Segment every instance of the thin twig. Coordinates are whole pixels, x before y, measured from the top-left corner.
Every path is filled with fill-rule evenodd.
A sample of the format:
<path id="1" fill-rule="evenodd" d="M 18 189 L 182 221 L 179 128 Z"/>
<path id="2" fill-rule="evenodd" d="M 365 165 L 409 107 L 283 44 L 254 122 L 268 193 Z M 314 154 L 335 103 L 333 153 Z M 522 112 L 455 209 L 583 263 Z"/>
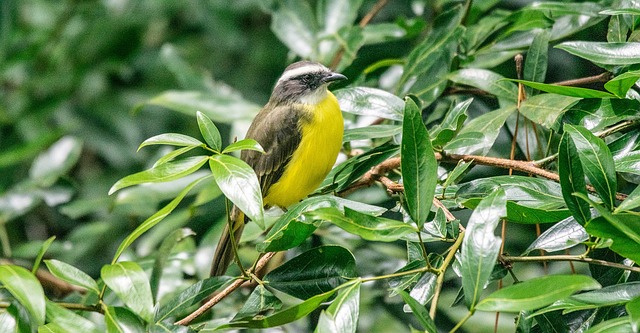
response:
<path id="1" fill-rule="evenodd" d="M 225 298 L 234 291 L 246 283 L 251 283 L 243 278 L 238 278 L 230 285 L 217 294 L 199 308 L 181 320 L 175 323 L 177 325 L 181 325 L 185 326 L 190 324 L 192 321 L 198 317 Z M 267 265 L 269 261 L 277 252 L 268 252 L 259 260 L 255 266 L 255 268 L 250 271 L 249 274 L 250 275 L 257 271 L 260 271 L 263 267 Z"/>
<path id="2" fill-rule="evenodd" d="M 586 263 L 591 264 L 621 269 L 640 273 L 640 267 L 634 266 L 629 266 L 622 264 L 587 257 L 578 255 L 554 255 L 550 256 L 501 256 L 501 260 L 508 263 L 517 262 L 541 262 L 564 261 L 582 262 Z"/>
<path id="3" fill-rule="evenodd" d="M 612 79 L 613 75 L 608 72 L 603 72 L 603 73 L 593 76 L 581 78 L 562 81 L 554 83 L 552 83 L 556 85 L 567 86 L 573 86 L 584 85 L 594 83 L 606 82 Z"/>

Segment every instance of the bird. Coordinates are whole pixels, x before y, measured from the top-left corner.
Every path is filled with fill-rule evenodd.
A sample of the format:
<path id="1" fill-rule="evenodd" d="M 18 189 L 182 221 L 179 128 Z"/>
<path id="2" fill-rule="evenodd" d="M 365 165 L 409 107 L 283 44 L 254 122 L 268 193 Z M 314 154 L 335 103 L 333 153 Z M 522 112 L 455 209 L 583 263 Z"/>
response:
<path id="1" fill-rule="evenodd" d="M 290 64 L 276 82 L 268 102 L 257 114 L 247 131 L 246 138 L 255 139 L 262 147 L 265 153 L 253 150 L 242 150 L 240 158 L 255 170 L 259 181 L 265 208 L 277 206 L 284 210 L 303 199 L 318 187 L 334 165 L 342 145 L 344 122 L 337 98 L 328 89 L 329 83 L 348 79 L 344 75 L 334 72 L 320 63 L 304 60 Z M 234 205 L 229 215 L 230 223 L 227 223 L 215 252 L 211 269 L 211 276 L 220 276 L 225 274 L 234 257 L 232 238 L 237 243 L 248 220 L 242 212 Z"/>

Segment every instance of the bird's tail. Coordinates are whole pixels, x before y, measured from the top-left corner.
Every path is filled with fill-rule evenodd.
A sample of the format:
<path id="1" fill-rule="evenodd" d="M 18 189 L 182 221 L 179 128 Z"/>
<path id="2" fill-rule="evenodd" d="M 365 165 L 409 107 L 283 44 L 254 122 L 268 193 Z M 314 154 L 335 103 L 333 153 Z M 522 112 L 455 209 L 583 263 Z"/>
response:
<path id="1" fill-rule="evenodd" d="M 245 219 L 245 214 L 234 206 L 230 218 L 232 222 L 226 224 L 221 236 L 212 261 L 211 276 L 223 276 L 234 258 L 234 253 L 233 244 L 231 240 L 230 225 L 232 226 L 234 241 L 235 239 L 235 244 L 238 244 L 246 222 Z"/>

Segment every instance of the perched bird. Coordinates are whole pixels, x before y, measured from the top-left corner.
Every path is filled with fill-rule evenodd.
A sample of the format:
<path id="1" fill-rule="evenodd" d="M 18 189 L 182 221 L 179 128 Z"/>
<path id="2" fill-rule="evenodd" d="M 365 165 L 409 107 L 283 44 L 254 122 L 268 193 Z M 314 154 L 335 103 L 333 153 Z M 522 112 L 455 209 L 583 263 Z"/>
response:
<path id="1" fill-rule="evenodd" d="M 263 148 L 265 153 L 249 150 L 242 151 L 241 159 L 254 169 L 260 183 L 265 207 L 277 206 L 283 209 L 301 200 L 317 188 L 335 163 L 342 144 L 343 130 L 343 119 L 337 99 L 327 88 L 331 82 L 347 79 L 344 75 L 337 73 L 318 63 L 307 61 L 299 61 L 288 66 L 276 83 L 268 102 L 256 116 L 249 128 L 246 137 L 256 140 Z M 230 213 L 231 223 L 227 225 L 223 232 L 214 256 L 211 271 L 212 276 L 224 275 L 234 256 L 231 241 L 231 233 L 237 242 L 240 238 L 246 221 L 244 214 L 235 206 Z M 228 225 L 232 226 L 232 234 Z"/>

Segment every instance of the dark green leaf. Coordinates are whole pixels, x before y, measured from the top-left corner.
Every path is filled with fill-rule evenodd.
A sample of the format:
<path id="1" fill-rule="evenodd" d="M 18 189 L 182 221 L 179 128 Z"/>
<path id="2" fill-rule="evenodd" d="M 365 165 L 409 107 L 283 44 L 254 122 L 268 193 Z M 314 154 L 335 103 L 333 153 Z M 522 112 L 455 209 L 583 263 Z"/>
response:
<path id="1" fill-rule="evenodd" d="M 504 123 L 509 115 L 515 111 L 515 105 L 511 105 L 503 108 L 486 113 L 469 121 L 453 139 L 444 146 L 444 150 L 451 154 L 475 154 L 486 155 L 494 143 Z"/>
<path id="2" fill-rule="evenodd" d="M 264 229 L 264 216 L 262 194 L 257 176 L 251 167 L 238 158 L 227 155 L 218 155 L 210 157 L 209 161 L 210 169 L 218 186 L 228 199 L 232 202 L 248 217 Z"/>
<path id="3" fill-rule="evenodd" d="M 485 91 L 511 103 L 515 103 L 518 95 L 517 85 L 504 79 L 504 77 L 492 71 L 477 68 L 469 69 L 461 69 L 448 75 L 448 79 L 456 83 L 471 86 Z"/>
<path id="4" fill-rule="evenodd" d="M 630 321 L 631 323 L 631 327 L 633 332 L 638 332 L 640 328 L 640 297 L 637 297 L 627 303 L 625 307 L 626 312 L 629 314 Z"/>
<path id="5" fill-rule="evenodd" d="M 534 250 L 543 250 L 549 252 L 553 252 L 562 250 L 573 247 L 576 245 L 588 240 L 589 236 L 583 226 L 576 222 L 575 217 L 569 217 L 552 226 L 543 233 L 524 251 L 523 256 Z"/>
<path id="6" fill-rule="evenodd" d="M 258 285 L 249 296 L 242 308 L 236 315 L 232 321 L 234 321 L 245 318 L 249 318 L 256 319 L 257 316 L 263 316 L 268 311 L 278 311 L 282 306 L 282 302 L 274 295 L 262 285 Z"/>
<path id="7" fill-rule="evenodd" d="M 441 122 L 431 130 L 432 144 L 434 146 L 442 146 L 449 142 L 462 127 L 463 123 L 467 118 L 466 112 L 473 99 L 471 98 L 456 104 L 445 115 Z"/>
<path id="8" fill-rule="evenodd" d="M 76 163 L 80 157 L 82 149 L 82 142 L 77 138 L 69 136 L 65 136 L 52 145 L 49 149 L 38 155 L 34 161 L 29 171 L 29 177 L 41 186 L 46 187 L 53 185 L 59 178 L 70 170 Z"/>
<path id="9" fill-rule="evenodd" d="M 615 212 L 621 212 L 627 210 L 631 210 L 640 207 L 640 186 L 639 184 L 627 197 L 615 210 Z"/>
<path id="10" fill-rule="evenodd" d="M 404 291 L 400 290 L 399 294 L 403 299 L 405 303 L 409 305 L 413 313 L 420 323 L 426 332 L 437 332 L 436 326 L 433 320 L 430 316 L 425 306 L 417 301 L 407 293 Z"/>
<path id="11" fill-rule="evenodd" d="M 339 101 L 340 105 L 342 111 L 359 115 L 365 115 L 400 121 L 403 116 L 404 103 L 402 99 L 390 93 L 380 89 L 365 87 L 350 87 L 335 91 L 335 95 Z"/>
<path id="12" fill-rule="evenodd" d="M 73 285 L 80 286 L 94 292 L 94 293 L 99 294 L 100 291 L 97 284 L 95 280 L 85 273 L 73 266 L 57 260 L 53 259 L 44 261 L 49 271 L 56 277 Z"/>
<path id="13" fill-rule="evenodd" d="M 553 94 L 540 94 L 527 99 L 521 104 L 520 111 L 523 115 L 534 122 L 542 125 L 547 128 L 551 128 L 554 124 L 559 116 L 563 114 L 569 107 L 579 101 L 579 98 L 572 97 Z"/>
<path id="14" fill-rule="evenodd" d="M 612 209 L 615 205 L 615 196 L 617 189 L 617 182 L 612 154 L 602 139 L 598 138 L 589 131 L 583 127 L 564 124 L 564 132 L 570 135 L 576 148 L 585 173 L 588 178 L 607 208 Z"/>
<path id="15" fill-rule="evenodd" d="M 355 259 L 348 249 L 338 246 L 321 246 L 316 248 L 309 250 L 286 262 L 282 265 L 269 272 L 264 278 L 269 286 L 301 299 L 308 299 L 314 296 L 329 292 L 349 279 L 357 276 L 355 264 Z"/>
<path id="16" fill-rule="evenodd" d="M 617 76 L 609 81 L 605 83 L 604 88 L 616 96 L 620 98 L 624 98 L 629 90 L 640 78 L 640 70 L 626 72 Z"/>
<path id="17" fill-rule="evenodd" d="M 619 43 L 626 42 L 629 29 L 625 23 L 623 18 L 618 15 L 613 15 L 609 20 L 607 35 L 607 42 L 612 43 Z"/>
<path id="18" fill-rule="evenodd" d="M 157 135 L 147 139 L 143 142 L 142 142 L 138 148 L 138 150 L 146 146 L 155 145 L 169 145 L 174 146 L 195 147 L 204 145 L 202 142 L 192 137 L 183 134 L 175 133 L 165 133 L 163 134 Z"/>
<path id="19" fill-rule="evenodd" d="M 173 200 L 143 222 L 131 233 L 122 241 L 117 250 L 112 261 L 112 265 L 116 262 L 124 250 L 130 246 L 135 240 L 148 230 L 157 224 L 173 211 L 189 192 L 191 190 L 202 181 L 210 178 L 210 175 L 197 179 L 184 188 Z"/>
<path id="20" fill-rule="evenodd" d="M 615 163 L 615 168 L 617 172 L 623 172 L 635 174 L 637 175 L 640 174 L 640 151 L 634 151 L 630 153 L 616 158 Z"/>
<path id="21" fill-rule="evenodd" d="M 609 245 L 610 249 L 621 255 L 634 261 L 640 261 L 640 254 L 638 251 L 638 243 L 631 239 L 624 233 L 610 223 L 603 217 L 596 217 L 585 226 L 588 233 L 593 236 L 607 239 L 611 239 L 612 243 Z"/>
<path id="22" fill-rule="evenodd" d="M 153 318 L 153 300 L 148 278 L 143 269 L 137 264 L 133 262 L 118 262 L 118 263 L 103 266 L 101 270 L 101 276 L 106 285 L 126 304 L 129 309 L 138 315 L 147 322 L 151 322 Z"/>
<path id="23" fill-rule="evenodd" d="M 93 322 L 57 304 L 47 300 L 46 305 L 46 320 L 50 323 L 55 323 L 58 327 L 63 329 L 67 332 L 76 332 L 97 333 L 101 332 Z"/>
<path id="24" fill-rule="evenodd" d="M 399 125 L 370 125 L 370 126 L 358 128 L 352 128 L 344 131 L 343 142 L 348 142 L 356 140 L 362 140 L 380 138 L 391 137 L 400 134 L 402 131 L 402 127 Z"/>
<path id="25" fill-rule="evenodd" d="M 222 152 L 223 153 L 229 153 L 234 151 L 245 150 L 253 150 L 258 151 L 264 153 L 264 151 L 260 144 L 256 141 L 252 139 L 244 139 L 239 141 L 238 141 L 231 144 L 226 147 L 225 148 Z"/>
<path id="26" fill-rule="evenodd" d="M 624 99 L 595 98 L 581 100 L 575 104 L 570 106 L 563 115 L 562 121 L 577 125 L 581 125 L 592 131 L 598 131 L 627 119 L 635 118 L 637 111 L 640 106 L 640 102 L 636 100 Z"/>
<path id="27" fill-rule="evenodd" d="M 580 98 L 615 98 L 616 96 L 607 92 L 596 90 L 578 87 L 566 86 L 561 85 L 549 84 L 538 82 L 534 82 L 523 80 L 518 80 L 514 79 L 510 81 L 518 82 L 522 84 L 545 92 L 563 96 L 573 97 Z"/>
<path id="28" fill-rule="evenodd" d="M 199 303 L 211 295 L 214 291 L 218 289 L 231 279 L 230 277 L 222 276 L 218 276 L 199 281 L 189 287 L 167 302 L 159 306 L 155 314 L 155 322 L 161 322 L 170 317 L 174 317 L 186 312 L 192 305 Z"/>
<path id="29" fill-rule="evenodd" d="M 26 269 L 19 266 L 9 265 L 0 265 L 0 282 L 30 314 L 31 318 L 39 325 L 43 325 L 45 321 L 45 298 L 43 289 L 38 280 Z"/>
<path id="30" fill-rule="evenodd" d="M 197 121 L 200 131 L 200 132 L 204 139 L 211 148 L 216 151 L 221 151 L 222 139 L 219 132 L 217 128 L 210 118 L 203 113 L 199 111 L 196 114 Z"/>
<path id="31" fill-rule="evenodd" d="M 144 325 L 136 315 L 124 307 L 117 307 L 107 306 L 104 315 L 107 328 L 107 333 L 142 333 L 147 332 Z"/>
<path id="32" fill-rule="evenodd" d="M 460 185 L 456 194 L 460 198 L 464 199 L 471 198 L 483 198 L 499 188 L 504 190 L 508 199 L 517 202 L 521 205 L 529 207 L 547 210 L 555 209 L 565 205 L 562 195 L 561 186 L 557 183 L 546 179 L 521 176 L 497 176 L 493 177 L 481 178 Z"/>
<path id="33" fill-rule="evenodd" d="M 580 193 L 587 194 L 585 177 L 579 155 L 572 138 L 567 132 L 562 136 L 558 150 L 558 170 L 563 197 L 569 209 L 579 224 L 584 225 L 591 217 L 590 208 L 588 203 L 575 197 L 573 193 Z"/>
<path id="34" fill-rule="evenodd" d="M 550 30 L 543 30 L 536 34 L 528 51 L 525 60 L 523 78 L 528 81 L 539 82 L 544 82 L 546 77 L 548 58 L 548 51 L 550 35 Z M 527 89 L 526 92 L 529 97 L 534 95 L 532 89 Z"/>
<path id="35" fill-rule="evenodd" d="M 556 46 L 556 47 L 577 56 L 593 62 L 597 64 L 612 65 L 630 65 L 640 63 L 640 43 L 614 43 L 598 42 L 576 41 L 567 41 Z"/>
<path id="36" fill-rule="evenodd" d="M 628 317 L 627 316 L 617 318 L 608 320 L 601 322 L 587 330 L 585 333 L 628 333 L 632 331 L 632 326 Z"/>
<path id="37" fill-rule="evenodd" d="M 360 308 L 360 287 L 361 283 L 358 281 L 342 289 L 337 296 L 326 310 L 322 312 L 315 332 L 320 333 L 354 333 L 357 331 Z"/>
<path id="38" fill-rule="evenodd" d="M 31 273 L 35 275 L 39 267 L 43 257 L 50 246 L 53 242 L 55 240 L 56 236 L 52 236 L 45 241 L 44 241 L 37 255 L 32 268 Z"/>
<path id="39" fill-rule="evenodd" d="M 640 296 L 640 282 L 634 282 L 622 283 L 615 285 L 609 286 L 596 290 L 574 295 L 568 299 L 585 304 L 603 305 L 612 305 L 625 303 Z"/>
<path id="40" fill-rule="evenodd" d="M 549 275 L 530 280 L 503 288 L 491 294 L 477 304 L 476 309 L 482 311 L 517 312 L 525 310 L 533 310 L 543 307 L 568 296 L 578 291 L 596 289 L 600 288 L 600 284 L 590 277 L 582 275 Z"/>
<path id="41" fill-rule="evenodd" d="M 406 201 L 407 211 L 420 229 L 425 222 L 430 210 L 437 180 L 437 164 L 431 143 L 429 135 L 422 120 L 420 109 L 411 98 L 406 98 L 403 122 L 403 135 L 401 147 L 401 162 L 404 191 L 404 197 Z"/>
<path id="42" fill-rule="evenodd" d="M 460 252 L 460 269 L 462 277 L 462 285 L 465 292 L 465 299 L 467 304 L 470 309 L 474 309 L 476 304 L 480 300 L 481 293 L 493 270 L 500 248 L 501 240 L 493 235 L 495 228 L 502 217 L 506 216 L 506 199 L 504 190 L 499 188 L 482 200 L 474 211 L 469 219 Z"/>
<path id="43" fill-rule="evenodd" d="M 117 181 L 110 189 L 108 195 L 112 194 L 120 189 L 134 185 L 151 182 L 166 182 L 184 177 L 196 171 L 209 160 L 207 156 L 193 156 L 181 160 L 164 163 L 150 169 L 127 176 Z"/>

